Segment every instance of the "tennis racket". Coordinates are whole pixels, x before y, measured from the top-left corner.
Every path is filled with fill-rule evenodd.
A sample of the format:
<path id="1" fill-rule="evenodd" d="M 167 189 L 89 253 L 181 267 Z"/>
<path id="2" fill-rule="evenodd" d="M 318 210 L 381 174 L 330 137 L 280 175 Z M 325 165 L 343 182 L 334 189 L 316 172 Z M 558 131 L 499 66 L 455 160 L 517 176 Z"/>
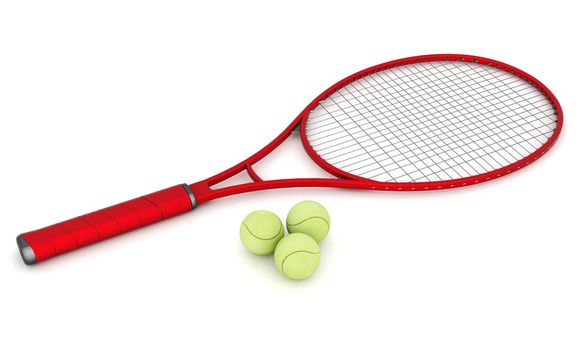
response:
<path id="1" fill-rule="evenodd" d="M 190 185 L 181 184 L 37 230 L 19 235 L 16 241 L 25 264 L 33 264 L 87 245 L 190 211 L 211 200 L 247 192 L 278 188 L 305 187 L 327 187 L 391 191 L 418 191 L 446 189 L 470 185 L 494 179 L 522 168 L 541 157 L 557 141 L 563 122 L 563 114 L 558 101 L 548 88 L 532 76 L 510 65 L 482 57 L 454 54 L 437 54 L 399 59 L 371 67 L 353 74 L 331 86 L 312 101 L 279 136 L 255 154 L 221 173 Z M 253 170 L 253 165 L 275 149 L 290 136 L 295 128 L 299 128 L 303 147 L 314 162 L 336 178 L 297 178 L 264 180 Z M 252 182 L 215 189 L 211 187 L 243 171 L 247 172 Z"/>

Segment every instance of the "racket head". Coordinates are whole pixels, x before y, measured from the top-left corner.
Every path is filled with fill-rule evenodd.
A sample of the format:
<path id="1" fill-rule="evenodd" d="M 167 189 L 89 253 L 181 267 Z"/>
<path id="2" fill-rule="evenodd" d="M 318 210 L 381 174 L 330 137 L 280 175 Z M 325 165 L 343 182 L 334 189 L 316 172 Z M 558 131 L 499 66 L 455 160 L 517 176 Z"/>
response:
<path id="1" fill-rule="evenodd" d="M 511 173 L 528 165 L 546 153 L 557 140 L 563 125 L 563 113 L 559 102 L 550 90 L 534 77 L 510 65 L 483 57 L 455 54 L 439 54 L 410 57 L 391 61 L 362 70 L 334 84 L 313 100 L 301 113 L 301 139 L 306 151 L 316 164 L 331 174 L 340 178 L 369 183 L 371 189 L 410 191 L 446 189 L 480 183 Z"/>

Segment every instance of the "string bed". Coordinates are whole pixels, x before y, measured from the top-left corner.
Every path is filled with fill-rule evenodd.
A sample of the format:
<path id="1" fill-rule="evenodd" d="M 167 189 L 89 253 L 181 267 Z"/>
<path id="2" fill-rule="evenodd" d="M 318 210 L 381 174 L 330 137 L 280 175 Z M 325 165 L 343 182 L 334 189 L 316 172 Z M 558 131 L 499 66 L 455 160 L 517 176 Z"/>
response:
<path id="1" fill-rule="evenodd" d="M 485 173 L 513 163 L 531 154 L 548 140 L 557 126 L 557 114 L 551 102 L 535 87 L 527 81 L 508 72 L 494 67 L 464 61 L 437 61 L 411 64 L 392 68 L 368 75 L 341 88 L 320 103 L 310 112 L 306 126 L 307 141 L 320 157 L 337 168 L 357 176 L 383 182 L 425 182 L 458 179 Z"/>

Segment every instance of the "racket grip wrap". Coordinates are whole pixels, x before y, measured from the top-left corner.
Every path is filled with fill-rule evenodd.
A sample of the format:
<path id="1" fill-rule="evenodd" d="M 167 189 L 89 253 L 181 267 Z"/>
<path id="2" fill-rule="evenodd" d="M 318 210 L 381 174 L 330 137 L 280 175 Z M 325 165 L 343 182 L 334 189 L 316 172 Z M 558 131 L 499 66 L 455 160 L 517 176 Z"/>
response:
<path id="1" fill-rule="evenodd" d="M 196 199 L 187 184 L 181 184 L 93 212 L 40 229 L 21 234 L 16 239 L 21 256 L 26 265 L 31 265 L 50 258 L 111 237 L 184 213 L 193 210 L 196 206 Z"/>

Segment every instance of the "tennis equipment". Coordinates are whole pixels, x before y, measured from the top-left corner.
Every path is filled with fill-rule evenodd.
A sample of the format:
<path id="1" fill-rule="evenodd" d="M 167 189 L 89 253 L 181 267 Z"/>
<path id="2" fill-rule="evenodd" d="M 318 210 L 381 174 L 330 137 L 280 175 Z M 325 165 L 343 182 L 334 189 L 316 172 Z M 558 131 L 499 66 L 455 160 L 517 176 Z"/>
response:
<path id="1" fill-rule="evenodd" d="M 318 268 L 320 261 L 320 249 L 316 241 L 308 235 L 301 233 L 294 233 L 287 236 L 280 241 L 275 248 L 274 260 L 279 272 L 291 279 L 298 280 L 304 279 L 310 276 Z"/>
<path id="2" fill-rule="evenodd" d="M 257 153 L 221 173 L 190 185 L 182 184 L 18 236 L 17 243 L 25 263 L 32 264 L 52 257 L 191 210 L 212 200 L 241 193 L 268 189 L 298 187 L 328 187 L 391 191 L 414 191 L 437 190 L 471 185 L 497 178 L 527 166 L 542 156 L 556 142 L 563 124 L 563 114 L 559 102 L 548 88 L 532 76 L 517 68 L 495 60 L 475 56 L 455 54 L 436 54 L 394 60 L 365 69 L 335 83 L 310 102 L 282 133 Z M 296 178 L 264 180 L 253 170 L 253 165 L 271 152 L 287 138 L 298 128 L 304 149 L 314 162 L 336 178 Z M 248 172 L 252 182 L 219 188 L 210 188 L 243 171 Z"/>
<path id="3" fill-rule="evenodd" d="M 296 203 L 290 210 L 286 219 L 286 226 L 289 234 L 299 232 L 309 235 L 318 242 L 325 238 L 329 231 L 330 225 L 330 217 L 327 211 L 320 203 L 309 200 Z"/>
<path id="4" fill-rule="evenodd" d="M 247 250 L 252 253 L 258 255 L 268 255 L 273 253 L 277 244 L 284 236 L 284 228 L 283 224 L 277 215 L 272 212 L 265 210 L 259 210 L 251 213 L 244 218 L 240 226 L 240 237 L 241 241 Z"/>

